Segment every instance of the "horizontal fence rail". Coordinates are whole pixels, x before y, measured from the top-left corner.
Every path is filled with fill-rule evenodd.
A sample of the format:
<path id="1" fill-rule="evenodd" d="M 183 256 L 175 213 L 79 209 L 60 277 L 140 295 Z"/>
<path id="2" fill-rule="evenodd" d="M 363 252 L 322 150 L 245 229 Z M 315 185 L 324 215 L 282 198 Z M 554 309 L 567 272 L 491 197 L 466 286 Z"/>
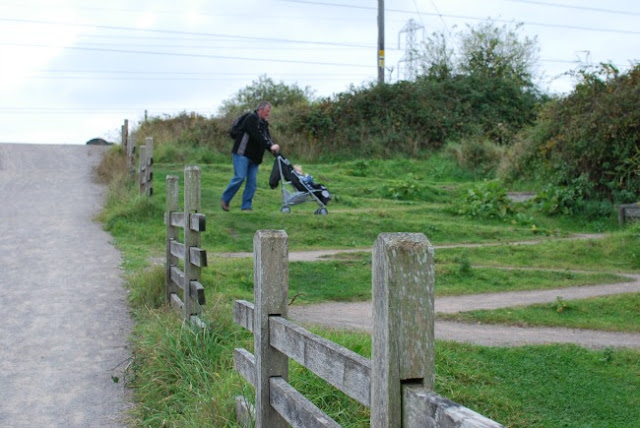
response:
<path id="1" fill-rule="evenodd" d="M 256 389 L 255 406 L 248 404 L 242 396 L 236 399 L 238 421 L 250 424 L 249 412 L 255 414 L 255 427 L 336 427 L 340 426 L 288 383 L 288 360 L 293 359 L 356 401 L 371 409 L 371 427 L 467 427 L 496 428 L 502 425 L 433 392 L 434 375 L 433 296 L 434 275 L 433 262 L 433 248 L 422 234 L 380 234 L 374 247 L 373 270 L 374 322 L 371 360 L 310 332 L 286 319 L 288 286 L 288 239 L 285 231 L 257 231 L 254 240 L 254 303 L 238 299 L 234 306 L 234 322 L 254 333 L 254 354 L 244 349 L 234 350 L 234 365 L 239 374 Z"/>

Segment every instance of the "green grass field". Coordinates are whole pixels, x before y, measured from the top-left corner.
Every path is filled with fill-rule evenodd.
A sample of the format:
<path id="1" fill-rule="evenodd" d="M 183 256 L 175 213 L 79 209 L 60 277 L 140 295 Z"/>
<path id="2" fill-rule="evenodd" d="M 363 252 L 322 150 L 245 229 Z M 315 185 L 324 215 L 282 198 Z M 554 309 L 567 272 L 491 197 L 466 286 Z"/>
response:
<path id="1" fill-rule="evenodd" d="M 346 248 L 362 249 L 362 253 L 346 254 L 319 262 L 295 262 L 290 264 L 290 294 L 300 294 L 295 303 L 368 300 L 371 296 L 371 259 L 368 252 L 380 232 L 417 232 L 425 234 L 433 245 L 468 243 L 497 243 L 505 245 L 474 248 L 449 248 L 436 250 L 436 292 L 438 296 L 560 287 L 623 281 L 616 273 L 640 273 L 640 231 L 636 225 L 619 231 L 614 213 L 610 218 L 591 220 L 580 218 L 542 216 L 533 206 L 514 205 L 515 213 L 503 218 L 464 217 L 454 213 L 460 197 L 479 180 L 443 158 L 434 157 L 428 160 L 399 159 L 305 165 L 305 169 L 330 189 L 334 197 L 327 216 L 314 215 L 315 203 L 295 206 L 290 214 L 280 214 L 280 193 L 266 184 L 271 165 L 262 166 L 253 213 L 242 213 L 235 199 L 228 214 L 219 210 L 219 198 L 231 175 L 230 162 L 202 164 L 202 211 L 208 217 L 202 245 L 209 255 L 209 267 L 202 271 L 207 301 L 202 317 L 210 328 L 198 334 L 183 326 L 175 313 L 164 305 L 164 252 L 165 228 L 163 221 L 166 174 L 178 175 L 182 186 L 183 165 L 155 164 L 154 197 L 139 197 L 133 188 L 112 185 L 107 205 L 100 217 L 122 253 L 136 326 L 133 338 L 134 362 L 128 380 L 136 401 L 131 425 L 159 427 L 235 427 L 234 396 L 252 396 L 252 390 L 233 369 L 232 354 L 236 347 L 252 348 L 252 336 L 232 323 L 232 306 L 235 299 L 253 300 L 253 259 L 216 258 L 216 252 L 251 252 L 254 232 L 261 229 L 286 230 L 291 250 Z M 563 345 L 492 348 L 436 341 L 436 392 L 510 427 L 588 426 L 593 427 L 640 426 L 640 351 L 616 349 L 592 350 Z M 452 315 L 466 321 L 528 325 L 552 325 L 620 331 L 637 331 L 640 302 L 637 295 L 545 304 L 516 310 L 487 311 Z M 290 382 L 344 427 L 367 427 L 369 411 L 308 373 L 304 368 L 291 363 Z M 370 358 L 370 337 L 366 334 L 313 329 L 317 333 Z M 578 233 L 605 233 L 603 238 L 582 240 L 557 240 Z M 506 245 L 521 240 L 541 240 L 537 245 Z"/>

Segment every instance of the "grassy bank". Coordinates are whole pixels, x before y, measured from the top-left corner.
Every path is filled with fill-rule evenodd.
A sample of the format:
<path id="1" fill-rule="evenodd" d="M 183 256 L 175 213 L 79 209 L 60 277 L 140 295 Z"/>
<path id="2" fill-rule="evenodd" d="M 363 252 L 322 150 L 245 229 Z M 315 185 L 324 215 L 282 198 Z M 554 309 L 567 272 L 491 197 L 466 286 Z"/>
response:
<path id="1" fill-rule="evenodd" d="M 219 209 L 219 197 L 232 172 L 228 162 L 202 164 L 202 202 L 208 225 L 201 245 L 209 254 L 210 266 L 202 271 L 207 301 L 203 318 L 209 327 L 202 333 L 184 327 L 173 311 L 164 306 L 164 224 L 164 176 L 172 173 L 182 178 L 183 164 L 156 163 L 153 198 L 137 197 L 134 186 L 123 181 L 112 185 L 102 220 L 122 252 L 136 325 L 133 337 L 134 363 L 128 381 L 137 402 L 131 418 L 133 426 L 235 427 L 234 398 L 239 395 L 252 396 L 252 389 L 233 370 L 232 355 L 234 347 L 252 348 L 252 337 L 231 322 L 233 299 L 253 299 L 253 276 L 252 259 L 222 259 L 214 254 L 229 251 L 252 251 L 253 234 L 259 229 L 286 229 L 291 250 L 330 248 L 370 248 L 379 232 L 423 232 L 434 245 L 462 243 L 504 243 L 522 240 L 543 240 L 536 245 L 441 249 L 436 251 L 436 294 L 447 295 L 578 285 L 620 281 L 615 272 L 639 272 L 640 245 L 637 227 L 618 232 L 615 216 L 593 220 L 543 216 L 531 205 L 515 205 L 509 216 L 459 216 L 454 208 L 478 179 L 440 157 L 427 160 L 393 159 L 386 162 L 358 161 L 304 166 L 334 193 L 328 216 L 313 216 L 314 204 L 297 205 L 289 215 L 280 214 L 280 192 L 266 186 L 268 166 L 263 167 L 253 213 L 241 213 L 236 204 L 228 214 Z M 603 427 L 629 426 L 629 421 L 640 421 L 640 352 L 625 350 L 588 350 L 573 346 L 535 346 L 511 348 L 490 348 L 437 341 L 436 346 L 436 392 L 512 427 L 582 426 Z M 319 262 L 290 264 L 290 295 L 301 293 L 295 304 L 334 300 L 349 301 L 370 299 L 371 259 L 366 251 Z M 344 427 L 368 427 L 368 411 L 309 374 L 306 370 L 292 363 L 290 381 Z M 590 328 L 605 328 L 602 323 L 613 316 L 620 330 L 635 331 L 623 321 L 636 306 L 624 306 L 618 300 L 596 299 L 597 305 L 574 306 L 567 312 Z M 371 347 L 369 335 L 317 329 L 318 333 L 370 358 Z M 550 240 L 578 233 L 607 232 L 607 238 L 575 241 Z M 555 272 L 526 270 L 531 267 L 559 269 Z M 599 273 L 574 273 L 565 269 L 576 269 Z M 501 266 L 516 266 L 524 269 L 502 270 Z M 566 316 L 557 325 L 569 325 Z"/>

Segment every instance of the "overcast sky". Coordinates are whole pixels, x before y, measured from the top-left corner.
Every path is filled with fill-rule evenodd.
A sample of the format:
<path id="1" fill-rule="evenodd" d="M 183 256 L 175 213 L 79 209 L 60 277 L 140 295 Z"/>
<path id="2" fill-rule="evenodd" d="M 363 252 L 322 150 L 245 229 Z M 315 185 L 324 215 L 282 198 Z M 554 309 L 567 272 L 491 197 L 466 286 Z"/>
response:
<path id="1" fill-rule="evenodd" d="M 124 118 L 134 125 L 145 116 L 164 116 L 192 110 L 206 116 L 216 115 L 221 104 L 264 74 L 276 81 L 311 88 L 316 96 L 330 96 L 377 80 L 377 0 L 180 0 L 99 1 L 95 0 L 0 0 L 0 142 L 82 144 L 95 136 L 117 142 Z M 575 82 L 562 74 L 576 68 L 579 63 L 611 62 L 623 71 L 640 58 L 640 3 L 636 0 L 385 0 L 385 35 L 387 82 L 397 81 L 399 64 L 405 54 L 407 32 L 401 32 L 411 18 L 421 28 L 415 33 L 417 41 L 434 32 L 454 35 L 491 17 L 497 25 L 522 23 L 521 35 L 538 38 L 540 87 L 549 93 L 568 93 Z"/>

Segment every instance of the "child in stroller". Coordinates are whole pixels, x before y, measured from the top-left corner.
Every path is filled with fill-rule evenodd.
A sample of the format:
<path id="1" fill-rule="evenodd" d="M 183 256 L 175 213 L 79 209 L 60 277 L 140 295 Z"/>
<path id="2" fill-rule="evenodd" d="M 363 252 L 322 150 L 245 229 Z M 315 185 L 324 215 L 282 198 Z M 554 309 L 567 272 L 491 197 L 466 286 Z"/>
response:
<path id="1" fill-rule="evenodd" d="M 282 203 L 281 212 L 288 214 L 291 210 L 290 206 L 300 204 L 311 200 L 315 200 L 319 207 L 314 214 L 326 215 L 328 212 L 325 205 L 331 200 L 331 196 L 327 188 L 323 185 L 314 182 L 312 177 L 307 174 L 302 174 L 302 168 L 298 165 L 294 166 L 280 152 L 276 157 L 269 181 L 270 187 L 274 190 L 282 180 Z M 287 189 L 285 184 L 291 185 L 294 190 L 293 192 Z M 299 167 L 297 172 L 295 167 Z"/>

